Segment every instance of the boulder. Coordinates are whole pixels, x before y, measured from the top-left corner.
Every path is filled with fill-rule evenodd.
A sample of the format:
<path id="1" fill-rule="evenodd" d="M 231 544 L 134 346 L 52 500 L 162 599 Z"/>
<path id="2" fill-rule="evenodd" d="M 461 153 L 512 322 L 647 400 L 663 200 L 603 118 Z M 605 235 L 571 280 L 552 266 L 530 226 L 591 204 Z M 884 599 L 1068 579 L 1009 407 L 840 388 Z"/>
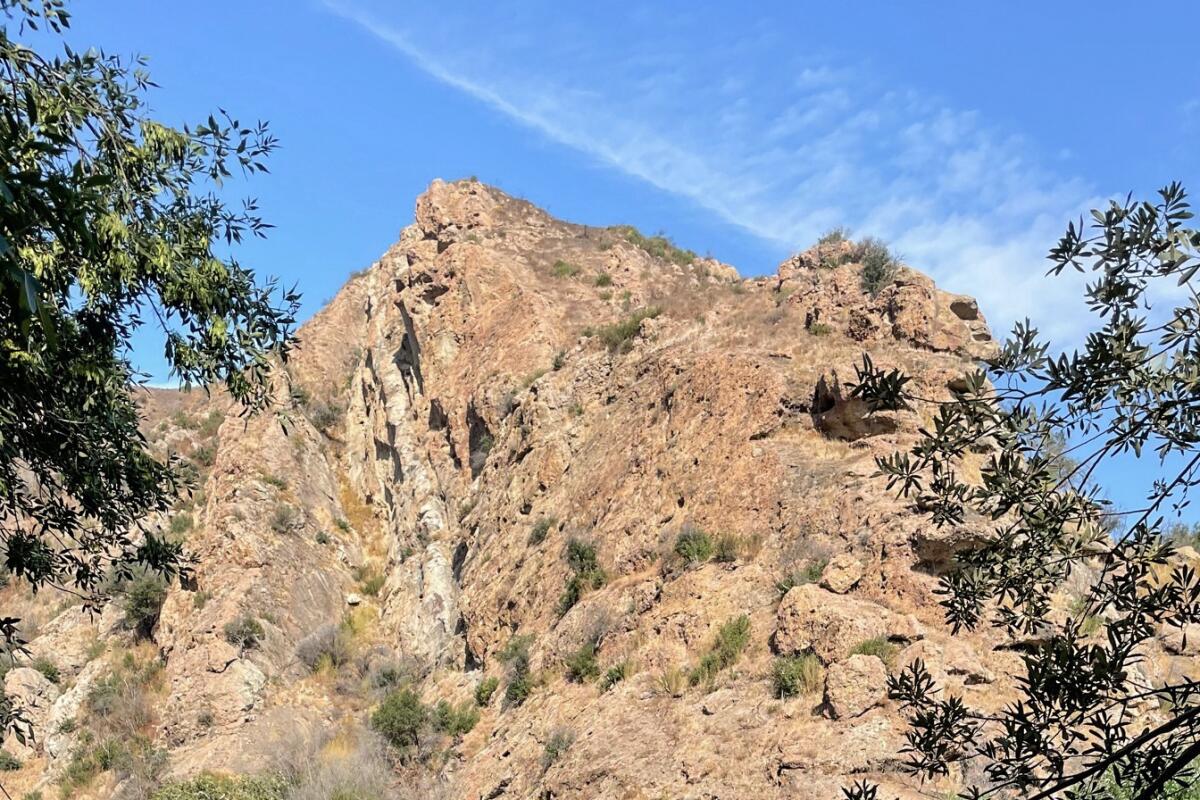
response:
<path id="1" fill-rule="evenodd" d="M 840 553 L 830 560 L 821 574 L 820 586 L 824 588 L 839 594 L 844 594 L 848 592 L 862 579 L 864 572 L 863 564 L 850 553 Z"/>
<path id="2" fill-rule="evenodd" d="M 882 661 L 876 656 L 858 654 L 830 665 L 826 675 L 826 698 L 834 718 L 843 719 L 857 717 L 886 700 L 886 688 L 887 670 Z"/>
<path id="3" fill-rule="evenodd" d="M 887 635 L 892 614 L 888 610 L 874 604 L 855 600 L 826 590 L 814 584 L 806 584 L 791 588 L 781 602 L 777 614 L 777 626 L 774 638 L 774 646 L 781 654 L 794 654 L 812 650 L 826 665 L 847 656 L 853 647 L 863 641 Z"/>

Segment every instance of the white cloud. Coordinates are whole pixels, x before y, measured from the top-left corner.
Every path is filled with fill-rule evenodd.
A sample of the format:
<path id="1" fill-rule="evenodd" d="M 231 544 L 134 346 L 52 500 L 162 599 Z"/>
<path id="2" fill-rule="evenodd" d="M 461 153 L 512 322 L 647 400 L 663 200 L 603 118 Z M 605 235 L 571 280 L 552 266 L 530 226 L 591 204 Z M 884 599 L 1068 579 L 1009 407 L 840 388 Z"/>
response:
<path id="1" fill-rule="evenodd" d="M 1084 319 L 1080 310 L 1078 280 L 1046 279 L 1044 254 L 1066 221 L 1097 200 L 1082 181 L 1063 175 L 1027 156 L 1028 142 L 989 127 L 975 112 L 954 109 L 904 87 L 890 87 L 856 69 L 783 55 L 790 52 L 762 25 L 725 47 L 689 48 L 657 34 L 643 42 L 616 24 L 620 38 L 595 42 L 572 29 L 568 45 L 550 29 L 531 36 L 530 27 L 555 25 L 552 19 L 496 20 L 429 18 L 372 13 L 358 1 L 324 0 L 330 10 L 392 46 L 427 74 L 548 137 L 662 189 L 685 197 L 723 219 L 781 247 L 802 248 L 827 227 L 839 224 L 892 241 L 912 265 L 933 275 L 944 288 L 976 295 L 996 328 L 1029 315 L 1053 336 L 1075 338 Z M 634 14 L 628 23 L 652 24 Z"/>

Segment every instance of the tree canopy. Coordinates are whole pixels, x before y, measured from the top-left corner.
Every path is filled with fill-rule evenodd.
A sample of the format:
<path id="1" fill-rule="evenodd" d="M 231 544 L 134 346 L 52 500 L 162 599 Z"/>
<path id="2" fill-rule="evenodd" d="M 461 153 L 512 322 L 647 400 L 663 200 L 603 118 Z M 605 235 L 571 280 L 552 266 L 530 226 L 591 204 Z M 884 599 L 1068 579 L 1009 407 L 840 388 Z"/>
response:
<path id="1" fill-rule="evenodd" d="M 1196 780 L 1195 762 L 1200 753 L 1200 682 L 1185 678 L 1154 683 L 1136 669 L 1150 641 L 1171 628 L 1184 629 L 1200 621 L 1200 578 L 1176 550 L 1180 536 L 1173 526 L 1200 480 L 1200 299 L 1193 283 L 1200 266 L 1200 232 L 1185 225 L 1192 216 L 1183 187 L 1172 183 L 1152 201 L 1118 200 L 1071 225 L 1049 256 L 1054 276 L 1070 268 L 1091 275 L 1085 297 L 1096 322 L 1080 349 L 1057 355 L 1029 321 L 1017 325 L 999 352 L 967 377 L 966 388 L 950 400 L 933 404 L 912 395 L 906 375 L 865 362 L 851 391 L 876 411 L 926 404 L 934 416 L 911 451 L 878 458 L 879 473 L 938 526 L 983 519 L 990 532 L 984 545 L 958 554 L 956 568 L 941 578 L 938 591 L 947 621 L 955 630 L 992 624 L 1027 644 L 1017 700 L 999 711 L 982 712 L 943 692 L 920 661 L 889 679 L 890 695 L 910 712 L 906 763 L 914 773 L 929 777 L 947 774 L 956 763 L 971 777 L 962 796 L 1078 797 L 1140 800 L 1168 796 Z M 1119 510 L 1106 500 L 1096 478 L 1101 467 L 1121 458 L 1140 458 L 1158 466 L 1144 506 Z M 1071 576 L 1081 576 L 1089 588 L 1064 618 L 1053 613 L 1054 595 Z M 979 480 L 965 480 L 961 462 L 972 451 L 986 459 Z M 863 781 L 845 790 L 850 800 L 872 799 L 878 788 Z"/>
<path id="2" fill-rule="evenodd" d="M 130 336 L 145 323 L 161 329 L 172 374 L 188 385 L 222 384 L 249 413 L 270 403 L 272 365 L 288 355 L 299 296 L 260 279 L 231 255 L 239 241 L 267 232 L 253 199 L 231 205 L 222 195 L 228 178 L 262 172 L 276 142 L 265 124 L 243 125 L 222 110 L 193 126 L 173 127 L 152 118 L 145 101 L 152 84 L 140 58 L 124 59 L 98 51 L 77 52 L 60 42 L 57 55 L 40 53 L 22 40 L 60 38 L 70 19 L 61 0 L 0 0 L 0 294 L 0 555 L 5 569 L 34 588 L 55 587 L 94 603 L 106 578 L 144 568 L 170 576 L 186 566 L 180 546 L 139 525 L 149 513 L 169 507 L 179 483 L 170 465 L 155 459 L 138 429 L 139 413 L 133 392 L 142 378 L 131 365 Z M 16 620 L 5 615 L 0 624 L 9 647 L 20 645 Z"/>

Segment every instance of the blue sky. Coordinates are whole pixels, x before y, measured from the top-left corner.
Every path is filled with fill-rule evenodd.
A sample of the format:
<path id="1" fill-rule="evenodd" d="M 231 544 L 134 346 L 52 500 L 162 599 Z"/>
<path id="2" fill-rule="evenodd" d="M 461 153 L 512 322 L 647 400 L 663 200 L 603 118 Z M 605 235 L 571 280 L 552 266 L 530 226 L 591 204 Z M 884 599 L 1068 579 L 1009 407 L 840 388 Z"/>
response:
<path id="1" fill-rule="evenodd" d="M 413 199 L 432 179 L 477 176 L 572 220 L 594 224 L 631 223 L 733 264 L 745 275 L 761 274 L 835 224 L 885 238 L 915 267 L 933 275 L 944 288 L 975 294 L 998 333 L 1026 314 L 1062 341 L 1072 341 L 1085 325 L 1076 280 L 1044 278 L 1044 256 L 1069 218 L 1115 194 L 1148 192 L 1175 178 L 1200 191 L 1200 77 L 1191 49 L 1168 35 L 1200 26 L 1200 7 L 1192 3 L 1020 2 L 1001 4 L 910 2 L 712 4 L 673 2 L 610 4 L 546 2 L 402 4 L 365 0 L 214 0 L 202 3 L 95 0 L 75 3 L 71 43 L 150 56 L 156 113 L 170 122 L 197 120 L 219 105 L 246 119 L 266 118 L 283 144 L 266 175 L 245 186 L 277 227 L 268 240 L 243 249 L 243 261 L 301 286 L 307 316 L 333 295 L 349 273 L 372 262 L 411 220 Z M 157 346 L 139 346 L 138 361 L 159 380 L 165 376 Z"/>

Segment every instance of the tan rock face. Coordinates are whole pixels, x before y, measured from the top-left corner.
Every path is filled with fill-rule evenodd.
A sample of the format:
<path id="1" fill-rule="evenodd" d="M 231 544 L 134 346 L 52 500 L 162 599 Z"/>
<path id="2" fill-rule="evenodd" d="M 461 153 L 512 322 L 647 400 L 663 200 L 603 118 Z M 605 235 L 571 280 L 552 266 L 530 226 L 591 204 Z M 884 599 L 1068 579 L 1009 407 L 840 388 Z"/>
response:
<path id="1" fill-rule="evenodd" d="M 927 645 L 958 690 L 1003 695 L 1011 652 L 997 653 L 987 638 L 959 636 L 953 652 L 933 596 L 934 563 L 961 543 L 932 541 L 925 520 L 883 491 L 872 458 L 909 445 L 922 423 L 922 411 L 872 415 L 844 389 L 865 353 L 881 366 L 905 368 L 921 396 L 940 397 L 993 345 L 973 301 L 944 293 L 909 268 L 874 297 L 864 292 L 854 260 L 827 269 L 815 250 L 786 261 L 776 276 L 740 280 L 733 268 L 708 259 L 667 258 L 618 231 L 571 225 L 478 182 L 438 183 L 418 199 L 414 222 L 372 268 L 357 275 L 304 328 L 279 396 L 287 419 L 226 417 L 213 435 L 171 422 L 181 410 L 200 418 L 227 410 L 223 400 L 154 392 L 145 406 L 161 447 L 215 447 L 185 545 L 197 557 L 194 581 L 171 590 L 153 638 L 164 661 L 153 729 L 175 775 L 210 769 L 266 770 L 278 753 L 361 731 L 395 675 L 409 675 L 427 703 L 472 701 L 475 686 L 496 677 L 500 687 L 473 730 L 459 740 L 423 733 L 422 753 L 450 752 L 404 778 L 433 780 L 453 798 L 829 797 L 862 773 L 878 774 L 899 792 L 917 786 L 899 773 L 905 720 L 882 699 L 882 663 L 849 651 L 868 639 Z M 87 687 L 107 673 L 131 633 L 66 617 L 31 647 L 60 646 L 75 686 L 52 704 L 55 719 L 86 713 Z M 827 666 L 824 689 L 780 701 L 771 680 L 775 658 L 812 651 Z M 511 674 L 500 653 L 516 634 L 528 638 L 531 692 L 523 704 L 501 702 Z M 610 682 L 568 676 L 565 663 L 587 645 Z M 736 657 L 714 662 L 726 624 L 746 617 Z M 684 529 L 703 532 L 712 554 L 685 558 L 676 544 Z M 582 545 L 594 549 L 596 570 L 581 581 L 568 557 Z M 228 632 L 249 618 L 262 630 L 249 645 Z M 50 741 L 59 764 L 74 742 L 64 734 Z M 345 650 L 312 653 L 314 642 L 335 642 Z M 101 656 L 89 645 L 94 636 L 111 647 Z"/>
<path id="2" fill-rule="evenodd" d="M 826 699 L 835 718 L 844 719 L 857 717 L 885 701 L 887 671 L 882 661 L 876 656 L 857 654 L 833 664 L 828 669 L 826 679 Z"/>
<path id="3" fill-rule="evenodd" d="M 784 654 L 812 652 L 828 664 L 847 657 L 855 646 L 865 641 L 886 637 L 892 627 L 892 614 L 876 605 L 837 595 L 813 584 L 794 587 L 785 595 L 779 607 L 777 625 L 774 637 L 775 649 Z"/>
<path id="4" fill-rule="evenodd" d="M 830 560 L 822 572 L 820 583 L 821 587 L 840 594 L 845 594 L 857 585 L 864 575 L 864 570 L 861 561 L 850 553 L 840 553 Z"/>
<path id="5" fill-rule="evenodd" d="M 4 679 L 4 691 L 7 698 L 24 710 L 32 734 L 23 744 L 14 736 L 6 736 L 4 741 L 5 749 L 20 759 L 35 757 L 42 748 L 42 743 L 49 733 L 49 724 L 53 702 L 59 698 L 59 689 L 37 670 L 27 667 L 17 667 L 8 671 Z"/>

